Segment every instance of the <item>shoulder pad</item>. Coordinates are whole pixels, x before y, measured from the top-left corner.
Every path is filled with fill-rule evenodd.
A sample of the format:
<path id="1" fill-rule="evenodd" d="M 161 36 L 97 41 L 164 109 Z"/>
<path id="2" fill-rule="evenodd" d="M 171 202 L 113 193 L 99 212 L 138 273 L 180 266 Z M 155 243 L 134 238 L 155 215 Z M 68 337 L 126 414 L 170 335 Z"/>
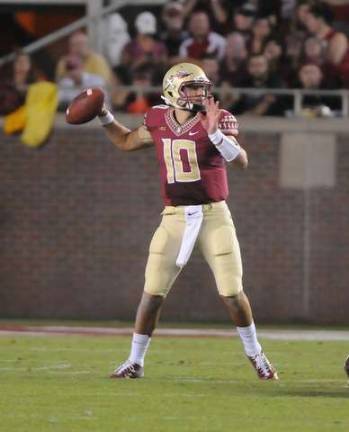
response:
<path id="1" fill-rule="evenodd" d="M 160 125 L 164 122 L 164 116 L 169 106 L 165 105 L 155 105 L 148 110 L 144 116 L 144 125 L 147 129 L 151 129 Z"/>
<path id="2" fill-rule="evenodd" d="M 155 105 L 151 107 L 154 109 L 158 109 L 156 108 L 161 109 L 168 109 L 169 107 L 168 105 L 164 104 L 158 104 L 160 105 Z"/>
<path id="3" fill-rule="evenodd" d="M 234 115 L 233 115 L 229 112 L 225 110 L 221 110 L 221 113 L 219 121 L 219 129 L 226 135 L 234 135 L 234 136 L 238 135 L 239 131 L 238 132 L 239 125 L 237 120 Z"/>

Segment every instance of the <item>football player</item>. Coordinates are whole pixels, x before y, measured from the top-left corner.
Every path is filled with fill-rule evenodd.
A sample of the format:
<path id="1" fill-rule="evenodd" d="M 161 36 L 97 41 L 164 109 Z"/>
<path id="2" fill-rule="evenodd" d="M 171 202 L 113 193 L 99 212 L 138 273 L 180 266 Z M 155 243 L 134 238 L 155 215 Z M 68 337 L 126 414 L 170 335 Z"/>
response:
<path id="1" fill-rule="evenodd" d="M 221 110 L 211 95 L 211 82 L 199 66 L 188 63 L 181 63 L 172 67 L 164 76 L 162 98 L 165 104 L 154 106 L 145 115 L 144 124 L 133 131 L 116 121 L 111 112 L 104 107 L 99 117 L 109 139 L 121 150 L 132 151 L 152 145 L 155 149 L 160 168 L 162 197 L 164 202 L 162 220 L 151 241 L 145 273 L 144 292 L 138 307 L 130 355 L 111 375 L 112 378 L 141 378 L 144 374 L 144 359 L 164 301 L 175 280 L 188 260 L 195 245 L 199 247 L 214 275 L 218 291 L 241 338 L 245 352 L 261 379 L 277 379 L 277 372 L 265 355 L 257 338 L 250 304 L 242 285 L 242 266 L 239 246 L 232 217 L 225 201 L 228 195 L 226 164 L 232 164 L 245 169 L 248 164 L 247 154 L 237 141 L 238 125 L 234 116 L 225 110 Z"/>

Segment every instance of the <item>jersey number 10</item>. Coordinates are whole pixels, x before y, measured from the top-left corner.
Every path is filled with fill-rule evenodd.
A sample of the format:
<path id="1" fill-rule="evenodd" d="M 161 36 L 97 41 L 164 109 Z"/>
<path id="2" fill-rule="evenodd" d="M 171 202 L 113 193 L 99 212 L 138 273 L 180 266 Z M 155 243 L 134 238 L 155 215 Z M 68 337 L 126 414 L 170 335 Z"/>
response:
<path id="1" fill-rule="evenodd" d="M 197 156 L 195 142 L 190 140 L 174 139 L 176 140 L 166 139 L 162 139 L 164 146 L 163 150 L 167 173 L 167 183 L 184 182 L 193 182 L 201 179 L 200 171 L 197 160 Z M 184 161 L 181 157 L 185 155 Z"/>

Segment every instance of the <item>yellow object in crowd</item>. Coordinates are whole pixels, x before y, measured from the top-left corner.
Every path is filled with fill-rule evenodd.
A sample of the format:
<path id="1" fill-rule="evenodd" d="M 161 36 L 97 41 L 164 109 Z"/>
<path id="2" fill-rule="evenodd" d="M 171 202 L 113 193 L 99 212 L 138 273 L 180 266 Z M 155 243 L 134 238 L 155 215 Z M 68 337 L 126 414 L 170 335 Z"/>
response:
<path id="1" fill-rule="evenodd" d="M 25 105 L 22 105 L 17 109 L 4 117 L 4 124 L 3 129 L 6 135 L 7 134 L 12 134 L 20 132 L 23 130 L 26 124 L 26 116 L 27 114 Z"/>
<path id="2" fill-rule="evenodd" d="M 36 148 L 43 144 L 47 138 L 51 130 L 53 125 L 58 104 L 58 90 L 56 84 L 50 82 L 42 81 L 29 86 L 25 102 L 25 104 L 5 117 L 4 122 L 4 133 L 10 134 L 22 131 L 21 140 L 27 147 Z"/>
<path id="3" fill-rule="evenodd" d="M 25 103 L 26 111 L 26 124 L 21 137 L 21 141 L 29 147 L 39 147 L 47 138 L 52 128 L 58 104 L 58 90 L 56 84 L 46 81 L 30 84 Z"/>

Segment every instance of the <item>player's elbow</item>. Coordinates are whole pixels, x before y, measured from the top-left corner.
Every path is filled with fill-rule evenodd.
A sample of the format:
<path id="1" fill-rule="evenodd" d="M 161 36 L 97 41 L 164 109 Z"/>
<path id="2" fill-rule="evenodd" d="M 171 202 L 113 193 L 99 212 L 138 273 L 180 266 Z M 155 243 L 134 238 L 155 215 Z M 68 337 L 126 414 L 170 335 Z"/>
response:
<path id="1" fill-rule="evenodd" d="M 241 163 L 241 167 L 242 169 L 246 169 L 248 166 L 248 158 L 246 152 Z"/>
<path id="2" fill-rule="evenodd" d="M 124 151 L 130 151 L 132 150 L 132 146 L 129 140 L 128 139 L 127 134 L 123 134 L 123 135 L 110 136 L 110 138 L 114 146 L 118 148 L 119 150 Z"/>
<path id="3" fill-rule="evenodd" d="M 248 165 L 248 157 L 246 152 L 242 149 L 241 149 L 240 153 L 233 161 L 235 165 L 242 169 L 247 169 Z"/>
<path id="4" fill-rule="evenodd" d="M 247 156 L 242 162 L 241 160 L 240 167 L 243 169 L 247 169 L 248 167 L 248 161 Z"/>
<path id="5" fill-rule="evenodd" d="M 126 151 L 133 151 L 141 149 L 148 146 L 148 145 L 153 142 L 149 140 L 144 138 L 145 137 L 140 136 L 139 131 L 138 129 L 134 130 L 128 130 L 123 136 L 121 142 L 121 150 Z"/>
<path id="6" fill-rule="evenodd" d="M 241 169 L 247 169 L 248 165 L 248 161 L 247 159 L 245 160 L 236 160 L 234 161 L 236 166 L 237 166 Z"/>
<path id="7" fill-rule="evenodd" d="M 112 144 L 119 150 L 124 151 L 128 151 L 127 147 L 124 142 L 118 139 L 111 139 Z"/>
<path id="8" fill-rule="evenodd" d="M 129 145 L 131 144 L 126 142 L 122 142 L 119 144 L 119 148 L 121 151 L 128 152 L 129 152 L 134 150 L 133 146 Z"/>

